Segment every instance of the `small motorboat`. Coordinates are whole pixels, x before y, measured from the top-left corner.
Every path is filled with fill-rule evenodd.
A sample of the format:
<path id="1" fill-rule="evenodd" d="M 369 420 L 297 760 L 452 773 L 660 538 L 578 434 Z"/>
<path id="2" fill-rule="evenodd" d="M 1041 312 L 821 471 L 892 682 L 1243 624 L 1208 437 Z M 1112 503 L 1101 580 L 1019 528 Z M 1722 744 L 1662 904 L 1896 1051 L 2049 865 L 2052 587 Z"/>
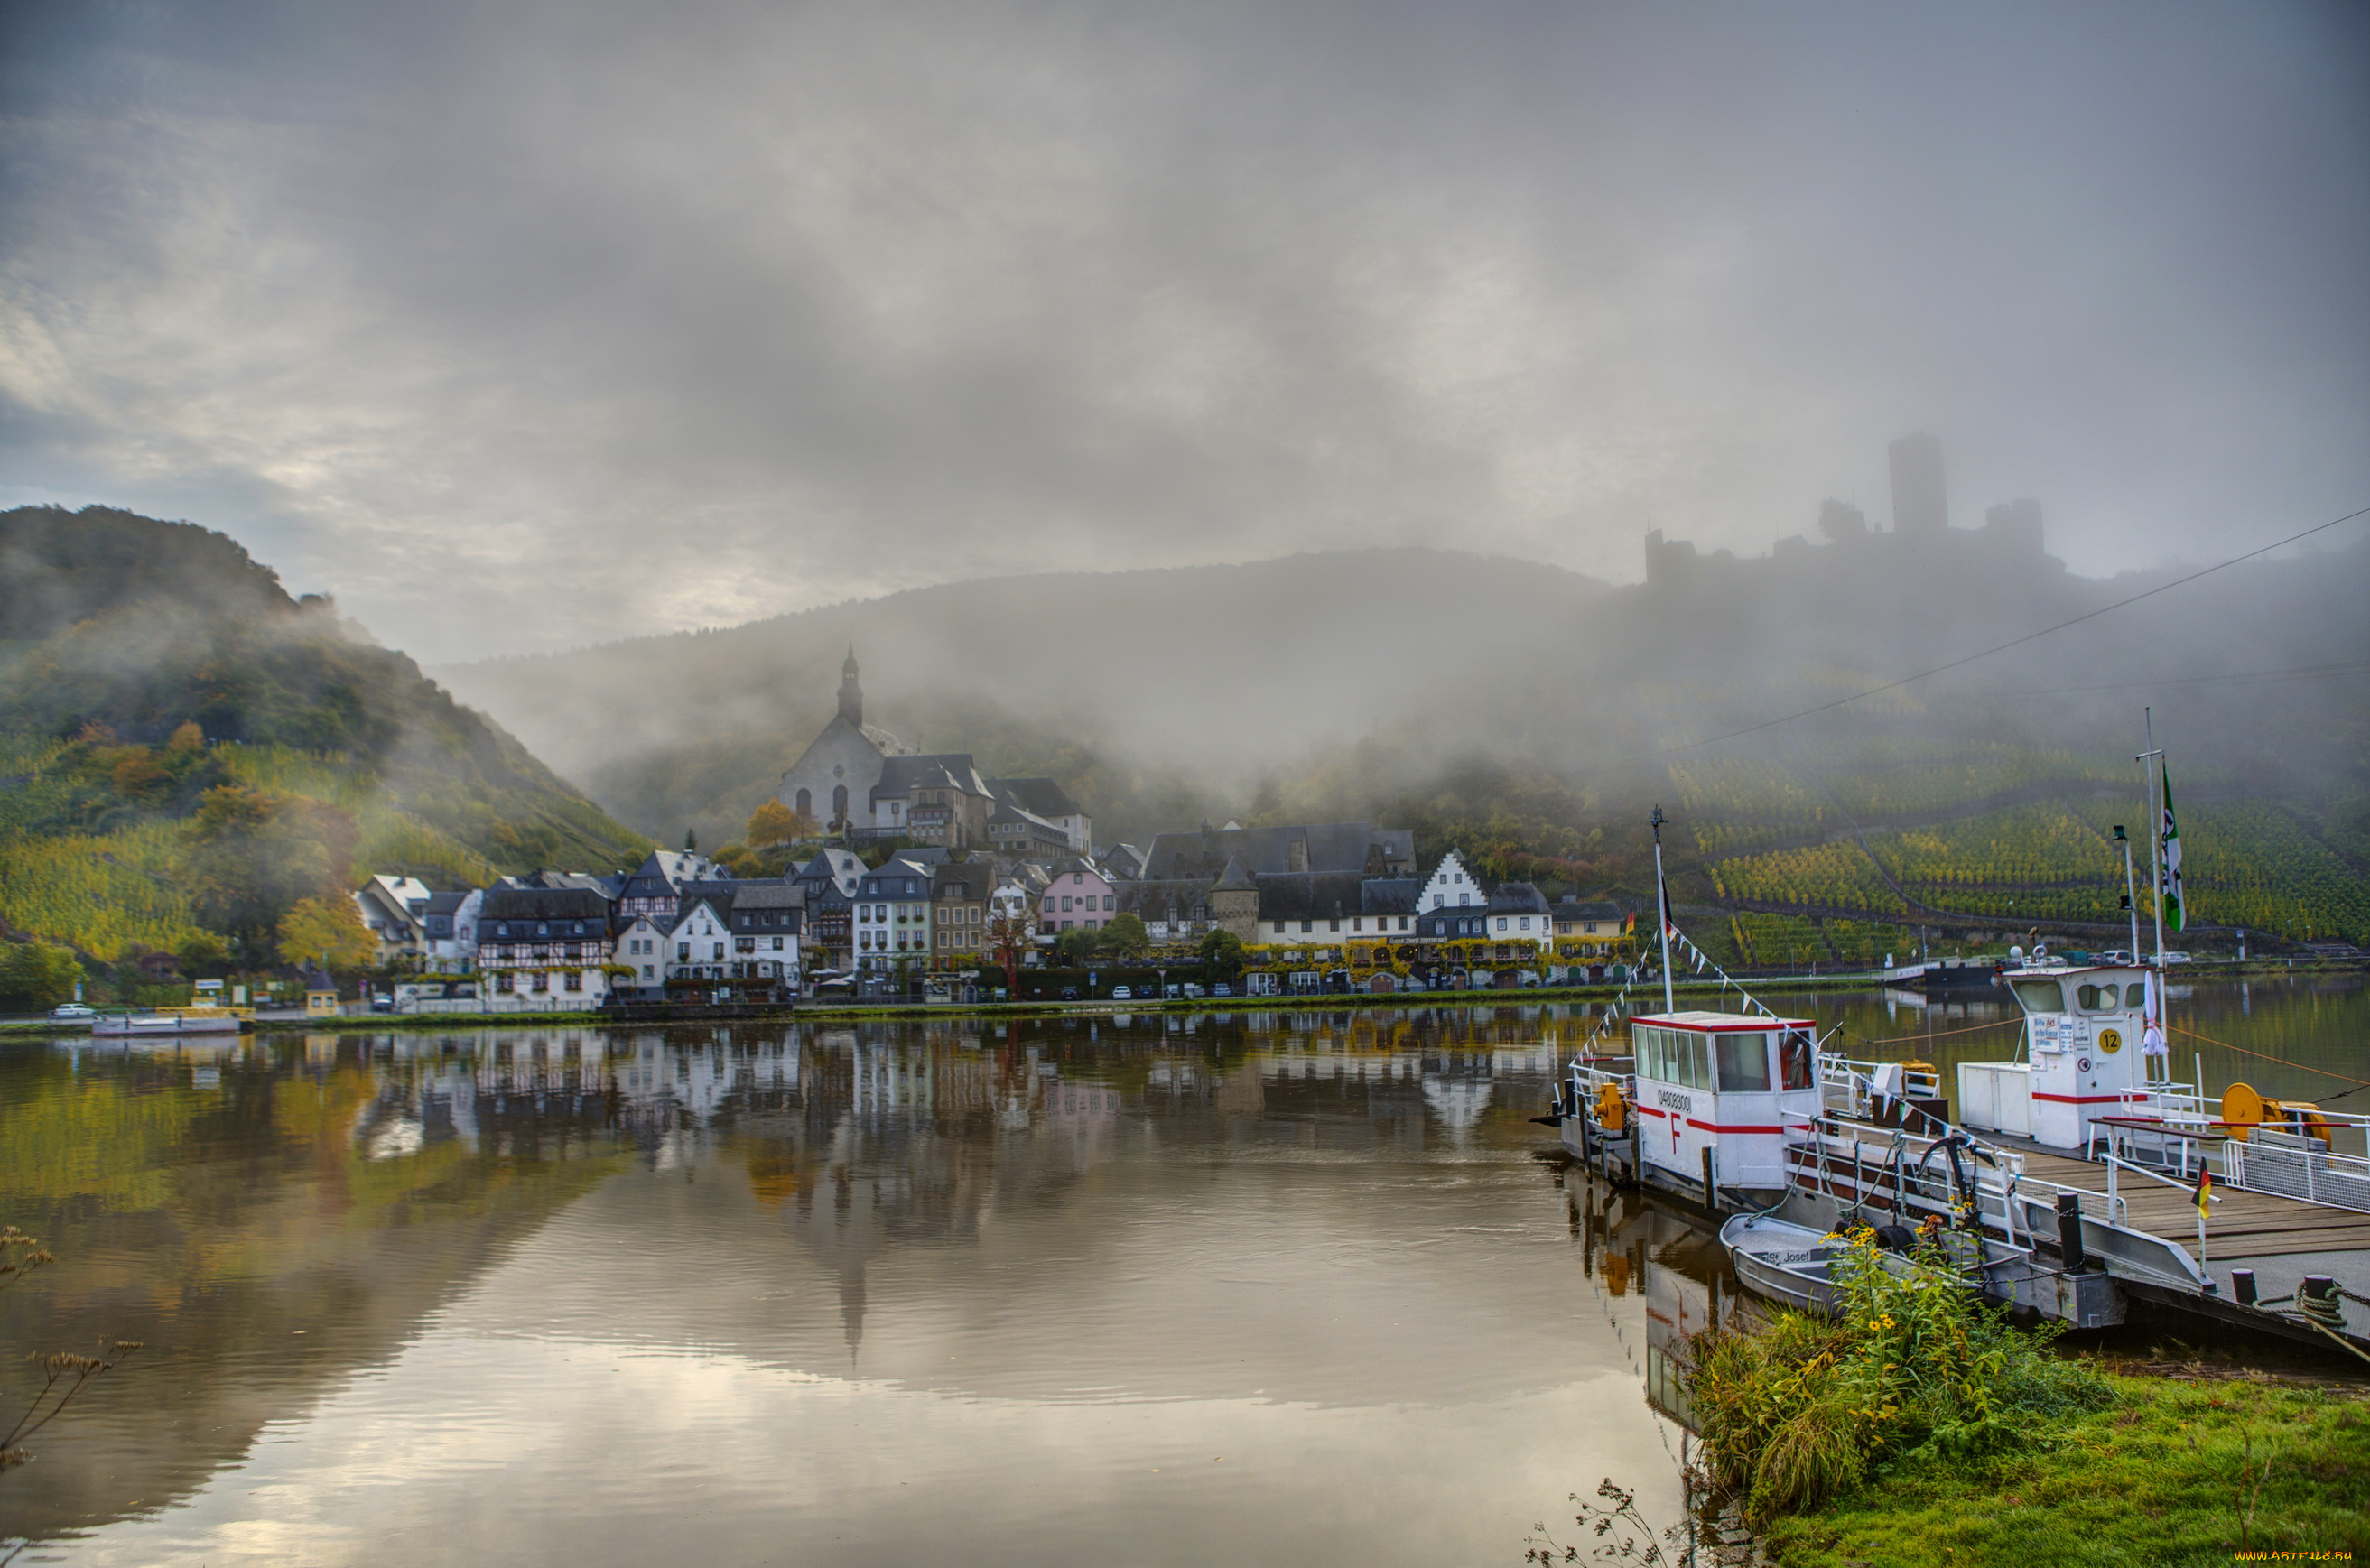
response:
<path id="1" fill-rule="evenodd" d="M 1734 1216 L 1722 1226 L 1719 1237 L 1741 1282 L 1756 1294 L 1787 1306 L 1828 1316 L 1840 1314 L 1841 1296 L 1832 1277 L 1831 1265 L 1849 1253 L 1851 1244 L 1806 1227 L 1758 1214 Z"/>

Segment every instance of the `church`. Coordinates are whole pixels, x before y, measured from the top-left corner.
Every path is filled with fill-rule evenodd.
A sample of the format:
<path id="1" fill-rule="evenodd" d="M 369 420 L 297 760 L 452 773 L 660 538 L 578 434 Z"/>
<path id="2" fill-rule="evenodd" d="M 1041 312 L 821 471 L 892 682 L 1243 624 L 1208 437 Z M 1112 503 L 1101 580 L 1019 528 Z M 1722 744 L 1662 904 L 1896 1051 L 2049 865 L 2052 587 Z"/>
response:
<path id="1" fill-rule="evenodd" d="M 989 848 L 993 820 L 1001 838 L 1013 821 L 1024 819 L 1044 838 L 1058 836 L 1076 854 L 1091 852 L 1091 819 L 1057 783 L 1048 778 L 984 779 L 969 753 L 921 754 L 911 752 L 887 731 L 865 724 L 857 660 L 852 647 L 843 667 L 836 713 L 782 778 L 777 796 L 785 806 L 831 836 L 855 841 L 897 839 L 949 848 Z"/>

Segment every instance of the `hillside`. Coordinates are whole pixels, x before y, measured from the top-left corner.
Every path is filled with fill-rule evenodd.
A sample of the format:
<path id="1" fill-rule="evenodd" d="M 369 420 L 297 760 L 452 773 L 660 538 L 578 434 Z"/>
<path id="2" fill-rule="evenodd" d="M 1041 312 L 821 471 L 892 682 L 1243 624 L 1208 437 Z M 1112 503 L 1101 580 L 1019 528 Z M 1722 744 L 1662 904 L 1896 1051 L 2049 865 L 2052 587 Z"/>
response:
<path id="1" fill-rule="evenodd" d="M 208 933 L 260 944 L 293 899 L 348 883 L 358 869 L 408 871 L 443 886 L 548 864 L 606 869 L 639 854 L 648 842 L 609 818 L 494 723 L 456 703 L 402 654 L 374 646 L 324 599 L 290 597 L 272 573 L 220 533 L 112 510 L 29 508 L 0 513 L 0 910 L 9 926 L 114 962 L 139 949 L 174 951 Z"/>
<path id="2" fill-rule="evenodd" d="M 1832 954 L 1851 943 L 1904 944 L 1900 925 L 2102 927 L 2120 914 L 2121 863 L 2101 881 L 2112 823 L 2137 824 L 2142 704 L 2173 754 L 2199 918 L 2285 933 L 2370 935 L 2370 712 L 2359 699 L 2370 544 L 2241 566 L 1927 681 L 1704 747 L 1695 743 L 1827 703 L 2108 606 L 2180 576 L 2170 567 L 2084 579 L 2044 553 L 2037 534 L 1993 528 L 1916 536 L 1836 528 L 1826 544 L 1790 540 L 1766 557 L 1739 560 L 1652 541 L 1648 582 L 1625 588 L 1525 563 L 1430 551 L 1363 551 L 1202 569 L 1018 578 L 929 589 L 742 625 L 439 671 L 456 692 L 506 720 L 654 837 L 730 837 L 827 714 L 837 662 L 852 641 L 862 658 L 869 708 L 889 729 L 930 749 L 972 750 L 994 771 L 1051 773 L 1088 803 L 1104 840 L 1231 816 L 1248 821 L 1367 816 L 1417 828 L 1427 853 L 1457 841 L 1503 869 L 1560 885 L 1643 889 L 1641 818 L 1657 802 L 1682 820 L 1669 842 L 1683 895 L 1727 911 L 1731 948 Z"/>

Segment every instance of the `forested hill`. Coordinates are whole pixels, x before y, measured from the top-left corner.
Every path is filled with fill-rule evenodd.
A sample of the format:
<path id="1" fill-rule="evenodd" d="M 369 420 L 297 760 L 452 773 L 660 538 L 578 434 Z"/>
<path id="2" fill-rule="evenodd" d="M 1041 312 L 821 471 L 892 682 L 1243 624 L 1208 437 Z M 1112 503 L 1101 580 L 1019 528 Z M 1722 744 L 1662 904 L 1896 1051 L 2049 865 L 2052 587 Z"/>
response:
<path id="1" fill-rule="evenodd" d="M 825 718 L 848 643 L 862 658 L 868 718 L 929 750 L 971 750 L 993 771 L 1053 773 L 1095 810 L 1099 840 L 1236 817 L 1247 821 L 1370 817 L 1417 829 L 1427 853 L 1454 841 L 1548 883 L 1643 890 L 1641 818 L 1657 802 L 1684 819 L 1670 837 L 1685 896 L 1743 915 L 1912 924 L 1954 911 L 1969 921 L 2104 927 L 2120 909 L 2120 858 L 2106 887 L 2111 826 L 2136 824 L 2142 705 L 2151 706 L 2193 817 L 2202 918 L 2294 933 L 2370 935 L 2370 706 L 2359 697 L 2370 663 L 2370 545 L 2247 563 L 2115 609 L 2184 575 L 2169 565 L 2096 579 L 2069 572 L 2031 529 L 1959 529 L 1924 536 L 1846 528 L 1744 560 L 1661 544 L 1647 582 L 1620 588 L 1555 567 L 1437 551 L 1356 551 L 1212 568 L 1029 577 L 928 589 L 751 624 L 439 672 L 649 833 L 729 838 Z M 1999 655 L 1796 720 L 1797 715 L 2070 621 Z"/>
<path id="2" fill-rule="evenodd" d="M 550 772 L 501 727 L 456 703 L 403 654 L 374 646 L 321 598 L 295 598 L 232 540 L 199 527 L 105 509 L 25 508 L 0 513 L 0 921 L 112 962 L 136 948 L 169 950 L 208 932 L 270 948 L 273 927 L 298 898 L 346 886 L 359 870 L 408 870 L 443 886 L 543 866 L 610 870 L 648 846 Z"/>

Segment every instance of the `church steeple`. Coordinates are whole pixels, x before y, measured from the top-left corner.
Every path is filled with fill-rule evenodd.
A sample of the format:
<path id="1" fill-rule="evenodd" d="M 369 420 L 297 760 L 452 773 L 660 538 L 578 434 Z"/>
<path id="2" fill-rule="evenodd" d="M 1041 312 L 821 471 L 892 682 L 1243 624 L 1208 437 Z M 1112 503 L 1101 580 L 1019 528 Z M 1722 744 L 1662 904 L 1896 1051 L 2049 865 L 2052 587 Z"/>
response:
<path id="1" fill-rule="evenodd" d="M 838 710 L 840 716 L 860 728 L 863 723 L 862 695 L 858 681 L 858 666 L 851 642 L 847 657 L 843 665 L 843 679 L 838 693 Z"/>

